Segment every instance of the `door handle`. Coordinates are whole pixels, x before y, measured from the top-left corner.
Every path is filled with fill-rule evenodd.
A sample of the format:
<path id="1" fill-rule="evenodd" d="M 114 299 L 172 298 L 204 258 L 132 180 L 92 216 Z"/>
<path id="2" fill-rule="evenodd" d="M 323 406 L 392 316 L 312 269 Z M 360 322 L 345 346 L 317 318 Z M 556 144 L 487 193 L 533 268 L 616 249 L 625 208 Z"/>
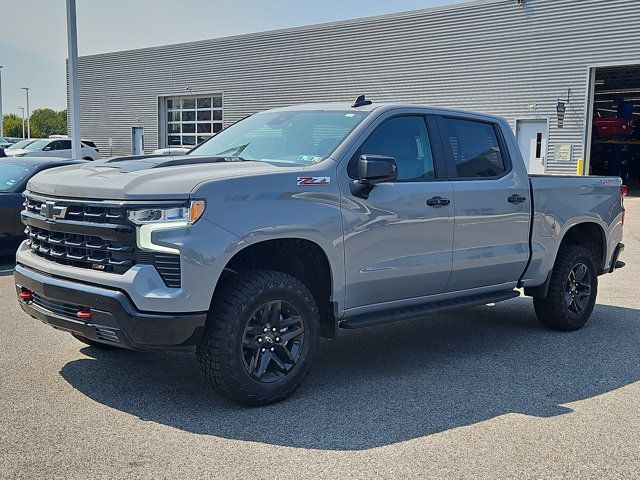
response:
<path id="1" fill-rule="evenodd" d="M 508 202 L 511 203 L 522 203 L 526 201 L 526 198 L 517 194 L 514 194 L 508 197 Z"/>
<path id="2" fill-rule="evenodd" d="M 437 207 L 449 206 L 450 204 L 450 200 L 439 196 L 435 196 L 427 200 L 427 205 L 433 207 Z"/>

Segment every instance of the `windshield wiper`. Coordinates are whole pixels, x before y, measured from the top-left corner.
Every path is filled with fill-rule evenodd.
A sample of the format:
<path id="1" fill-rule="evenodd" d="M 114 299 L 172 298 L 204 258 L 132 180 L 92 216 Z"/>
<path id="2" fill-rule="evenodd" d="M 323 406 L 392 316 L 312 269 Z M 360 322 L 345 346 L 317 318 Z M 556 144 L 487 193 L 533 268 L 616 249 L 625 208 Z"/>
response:
<path id="1" fill-rule="evenodd" d="M 232 156 L 237 157 L 249 146 L 251 142 L 248 143 L 243 145 L 232 147 L 224 151 L 220 152 L 215 155 L 219 156 L 229 155 Z"/>

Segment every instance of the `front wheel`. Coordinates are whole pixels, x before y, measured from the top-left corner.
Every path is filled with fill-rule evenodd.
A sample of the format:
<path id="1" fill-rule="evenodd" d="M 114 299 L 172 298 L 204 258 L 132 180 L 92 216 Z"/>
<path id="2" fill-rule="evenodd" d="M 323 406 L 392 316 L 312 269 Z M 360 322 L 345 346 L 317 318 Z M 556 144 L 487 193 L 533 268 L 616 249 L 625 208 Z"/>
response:
<path id="1" fill-rule="evenodd" d="M 546 298 L 534 298 L 534 309 L 541 324 L 551 329 L 563 331 L 572 331 L 582 328 L 589 319 L 594 308 L 597 294 L 598 280 L 595 264 L 592 254 L 583 247 L 572 245 L 566 245 L 559 253 L 554 266 L 548 292 Z"/>
<path id="2" fill-rule="evenodd" d="M 240 273 L 226 282 L 215 296 L 202 343 L 197 349 L 197 356 L 207 378 L 215 390 L 232 400 L 243 404 L 255 406 L 270 404 L 286 398 L 301 384 L 307 374 L 319 341 L 319 316 L 315 300 L 305 285 L 296 278 L 280 272 L 256 270 Z"/>

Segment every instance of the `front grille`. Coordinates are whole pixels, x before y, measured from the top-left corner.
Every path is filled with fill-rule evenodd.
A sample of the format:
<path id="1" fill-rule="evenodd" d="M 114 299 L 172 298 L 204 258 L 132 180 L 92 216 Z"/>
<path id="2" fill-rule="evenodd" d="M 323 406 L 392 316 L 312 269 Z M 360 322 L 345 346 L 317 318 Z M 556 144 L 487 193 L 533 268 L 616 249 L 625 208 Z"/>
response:
<path id="1" fill-rule="evenodd" d="M 66 208 L 64 218 L 71 221 L 95 223 L 129 225 L 126 215 L 126 209 L 119 205 L 111 206 L 101 206 L 78 203 L 74 203 L 71 201 L 54 200 L 54 204 Z M 43 212 L 42 208 L 44 204 L 51 200 L 41 197 L 36 198 L 27 196 L 24 205 L 26 211 L 40 216 Z"/>
<path id="2" fill-rule="evenodd" d="M 154 266 L 168 288 L 181 288 L 181 271 L 179 255 L 141 251 L 136 244 L 135 226 L 128 221 L 126 207 L 120 204 L 101 204 L 97 202 L 85 203 L 75 200 L 51 199 L 27 194 L 22 215 L 22 219 L 26 226 L 25 231 L 31 251 L 35 254 L 50 261 L 60 264 L 118 274 L 123 274 L 133 266 L 141 264 Z"/>
<path id="3" fill-rule="evenodd" d="M 32 299 L 32 303 L 46 310 L 62 317 L 77 319 L 77 312 L 82 309 L 78 305 L 73 305 L 46 298 L 33 293 Z"/>
<path id="4" fill-rule="evenodd" d="M 25 232 L 30 241 L 31 250 L 38 255 L 56 263 L 83 268 L 89 268 L 116 273 L 123 273 L 136 263 L 136 250 L 135 245 L 110 241 L 99 237 L 75 233 L 57 232 L 51 230 L 56 227 L 52 225 L 51 229 L 42 228 L 28 225 Z"/>

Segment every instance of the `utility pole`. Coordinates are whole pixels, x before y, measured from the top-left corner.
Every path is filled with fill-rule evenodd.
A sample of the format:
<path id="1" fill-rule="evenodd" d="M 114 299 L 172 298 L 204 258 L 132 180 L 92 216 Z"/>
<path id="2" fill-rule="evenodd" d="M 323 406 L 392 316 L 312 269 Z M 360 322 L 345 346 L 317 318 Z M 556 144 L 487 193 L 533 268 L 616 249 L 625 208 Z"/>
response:
<path id="1" fill-rule="evenodd" d="M 4 137 L 3 125 L 4 121 L 2 105 L 3 104 L 2 99 L 2 73 L 3 65 L 0 65 L 0 137 Z"/>
<path id="2" fill-rule="evenodd" d="M 18 109 L 22 111 L 22 138 L 25 139 L 25 111 L 24 107 L 18 107 Z"/>
<path id="3" fill-rule="evenodd" d="M 81 145 L 79 115 L 80 111 L 79 107 L 78 84 L 78 58 L 77 37 L 76 14 L 76 0 L 66 0 L 67 22 L 68 50 L 68 72 L 70 95 L 70 107 L 69 111 L 70 121 L 70 136 L 72 144 L 72 158 L 77 159 L 81 159 Z"/>
<path id="4" fill-rule="evenodd" d="M 30 88 L 28 87 L 22 87 L 23 90 L 25 90 L 26 96 L 26 112 L 27 132 L 27 138 L 31 138 L 30 127 L 30 118 L 29 97 L 29 92 Z"/>

